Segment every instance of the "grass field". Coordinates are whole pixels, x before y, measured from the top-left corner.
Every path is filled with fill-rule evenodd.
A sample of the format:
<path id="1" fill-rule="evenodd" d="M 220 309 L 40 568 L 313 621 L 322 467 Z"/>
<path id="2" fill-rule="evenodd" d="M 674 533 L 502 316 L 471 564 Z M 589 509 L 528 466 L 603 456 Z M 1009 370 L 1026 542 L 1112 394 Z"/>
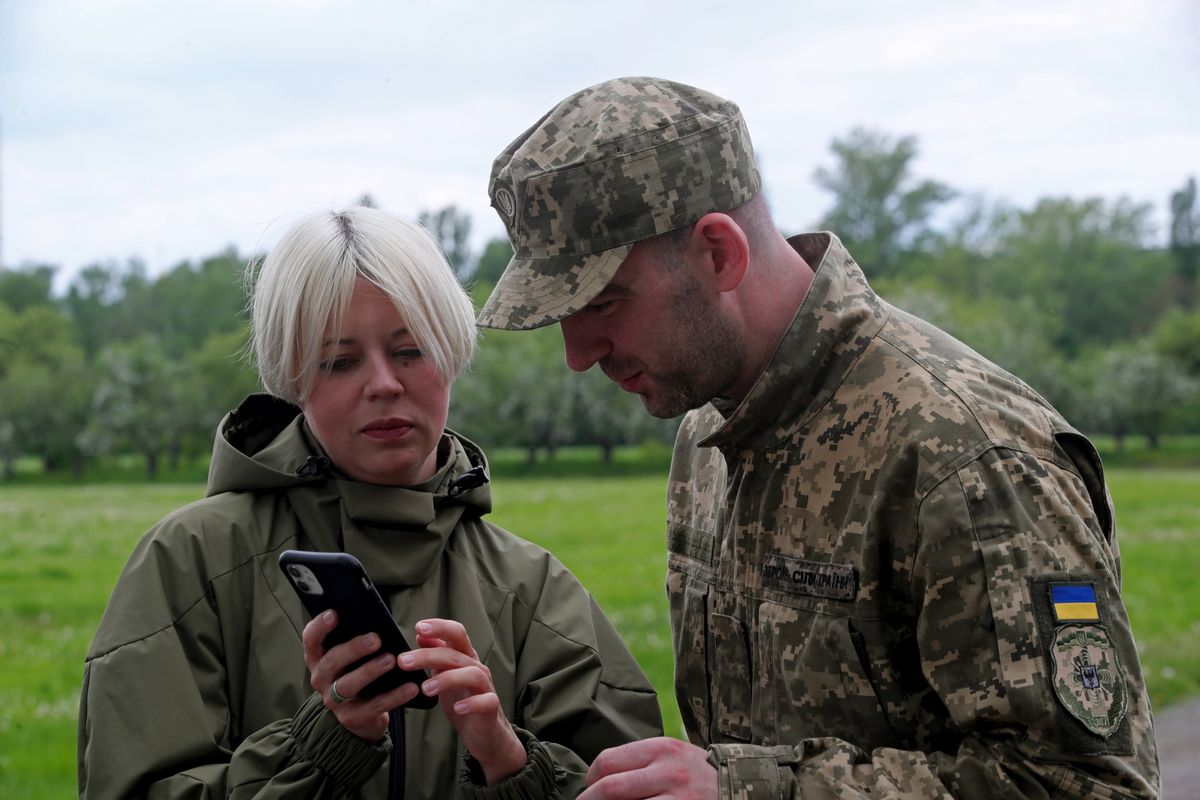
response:
<path id="1" fill-rule="evenodd" d="M 199 484 L 108 484 L 80 486 L 30 485 L 0 486 L 0 669 L 0 798 L 67 797 L 75 792 L 75 727 L 82 658 L 111 588 L 136 538 L 165 512 L 201 495 Z M 606 477 L 508 478 L 497 482 L 495 521 L 553 550 L 598 597 L 658 688 L 670 734 L 681 733 L 673 695 L 668 617 L 664 596 L 663 479 L 660 474 Z M 1200 584 L 1192 574 L 1200 559 L 1200 470 L 1113 470 L 1109 477 L 1118 508 L 1126 597 L 1155 706 L 1161 708 L 1200 692 Z"/>

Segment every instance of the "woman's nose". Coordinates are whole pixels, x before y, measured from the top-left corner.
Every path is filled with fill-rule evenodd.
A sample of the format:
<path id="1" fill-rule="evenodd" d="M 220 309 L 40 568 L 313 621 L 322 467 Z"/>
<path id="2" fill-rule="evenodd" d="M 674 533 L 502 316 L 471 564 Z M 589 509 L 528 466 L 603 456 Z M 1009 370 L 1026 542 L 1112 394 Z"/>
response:
<path id="1" fill-rule="evenodd" d="M 404 386 L 399 377 L 395 366 L 388 357 L 375 356 L 368 359 L 369 371 L 366 389 L 369 396 L 394 396 L 404 393 Z"/>

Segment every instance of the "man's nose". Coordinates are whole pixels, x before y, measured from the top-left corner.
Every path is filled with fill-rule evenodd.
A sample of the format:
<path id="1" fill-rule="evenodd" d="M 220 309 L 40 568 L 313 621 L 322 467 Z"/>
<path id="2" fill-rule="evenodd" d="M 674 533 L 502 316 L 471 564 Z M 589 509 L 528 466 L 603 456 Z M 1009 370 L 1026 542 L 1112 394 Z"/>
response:
<path id="1" fill-rule="evenodd" d="M 596 332 L 584 321 L 573 315 L 562 320 L 560 324 L 564 342 L 565 360 L 570 369 L 579 372 L 585 372 L 611 351 L 611 342 Z"/>

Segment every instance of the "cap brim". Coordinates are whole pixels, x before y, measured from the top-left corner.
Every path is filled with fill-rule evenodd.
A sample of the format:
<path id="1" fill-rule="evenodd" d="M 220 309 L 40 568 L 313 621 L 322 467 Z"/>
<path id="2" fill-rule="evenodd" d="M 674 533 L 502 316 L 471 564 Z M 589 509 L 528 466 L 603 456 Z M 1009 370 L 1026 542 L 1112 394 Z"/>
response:
<path id="1" fill-rule="evenodd" d="M 482 327 L 511 330 L 528 330 L 555 323 L 581 309 L 606 287 L 634 245 L 629 243 L 593 255 L 543 259 L 512 259 L 479 314 L 477 324 Z"/>

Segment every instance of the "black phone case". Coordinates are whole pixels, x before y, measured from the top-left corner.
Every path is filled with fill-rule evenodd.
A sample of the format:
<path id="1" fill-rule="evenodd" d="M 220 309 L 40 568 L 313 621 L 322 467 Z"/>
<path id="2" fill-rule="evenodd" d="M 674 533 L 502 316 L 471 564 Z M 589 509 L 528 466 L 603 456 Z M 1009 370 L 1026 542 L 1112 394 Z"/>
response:
<path id="1" fill-rule="evenodd" d="M 372 631 L 381 637 L 381 647 L 345 669 L 348 673 L 384 652 L 396 655 L 411 649 L 390 612 L 359 561 L 350 554 L 286 550 L 279 557 L 280 568 L 310 615 L 314 617 L 331 608 L 338 614 L 338 624 L 325 640 L 326 649 Z M 420 683 L 429 677 L 423 670 L 412 671 L 393 668 L 362 689 L 357 697 L 369 697 L 396 688 L 408 682 Z M 292 564 L 303 565 L 312 571 L 325 593 L 317 595 L 303 590 L 297 584 L 297 578 L 287 569 Z M 437 698 L 419 694 L 406 707 L 429 708 L 437 703 Z"/>

